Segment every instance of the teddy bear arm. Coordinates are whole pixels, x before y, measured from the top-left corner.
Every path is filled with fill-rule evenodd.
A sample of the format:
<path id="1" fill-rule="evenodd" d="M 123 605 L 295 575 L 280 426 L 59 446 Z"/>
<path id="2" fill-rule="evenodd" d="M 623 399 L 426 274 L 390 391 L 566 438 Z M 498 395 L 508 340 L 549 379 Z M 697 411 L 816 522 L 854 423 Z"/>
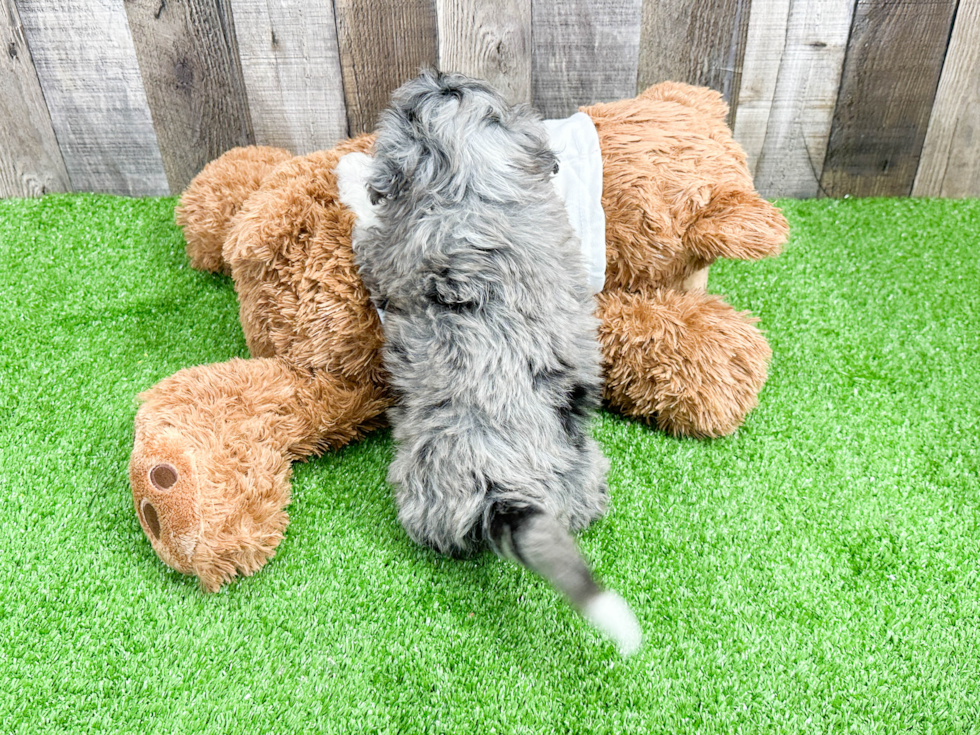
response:
<path id="1" fill-rule="evenodd" d="M 757 396 L 765 381 L 771 350 L 751 317 L 737 311 L 717 297 L 698 291 L 683 292 L 671 289 L 660 289 L 648 295 L 617 290 L 607 291 L 599 296 L 600 337 L 606 378 L 605 399 L 610 406 L 625 415 L 653 421 L 669 434 L 716 438 L 734 432 L 757 402 Z"/>
<path id="2" fill-rule="evenodd" d="M 386 401 L 381 387 L 353 386 L 327 373 L 295 368 L 277 357 L 205 365 L 180 371 L 141 395 L 143 403 L 137 414 L 130 477 L 135 510 L 144 531 L 158 557 L 176 570 L 197 576 L 205 590 L 215 591 L 238 575 L 249 575 L 260 569 L 274 553 L 288 522 L 291 462 L 356 439 L 380 423 Z"/>
<path id="3" fill-rule="evenodd" d="M 222 254 L 223 245 L 235 219 L 245 202 L 261 185 L 267 176 L 279 165 L 293 157 L 284 149 L 260 146 L 245 146 L 231 149 L 209 163 L 194 178 L 182 194 L 175 212 L 176 222 L 184 232 L 187 253 L 194 269 L 230 274 L 230 268 Z"/>
<path id="4" fill-rule="evenodd" d="M 777 208 L 757 194 L 754 190 L 735 186 L 717 190 L 705 206 L 701 208 L 681 239 L 685 247 L 709 264 L 720 257 L 743 260 L 756 260 L 778 254 L 787 239 L 789 230 L 786 220 Z"/>

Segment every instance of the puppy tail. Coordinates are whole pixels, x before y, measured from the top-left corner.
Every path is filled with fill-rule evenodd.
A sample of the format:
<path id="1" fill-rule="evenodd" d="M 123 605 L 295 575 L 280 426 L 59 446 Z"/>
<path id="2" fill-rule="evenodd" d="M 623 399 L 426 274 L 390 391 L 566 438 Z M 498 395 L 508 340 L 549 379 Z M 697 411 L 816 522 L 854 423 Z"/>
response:
<path id="1" fill-rule="evenodd" d="M 602 633 L 616 643 L 622 656 L 629 656 L 638 651 L 641 645 L 642 637 L 637 619 L 625 601 L 615 592 L 601 589 L 593 577 L 568 530 L 553 517 L 534 505 L 521 505 L 505 501 L 497 501 L 492 507 L 485 527 L 487 540 L 498 555 L 512 559 L 541 576 L 567 597 L 584 618 Z"/>

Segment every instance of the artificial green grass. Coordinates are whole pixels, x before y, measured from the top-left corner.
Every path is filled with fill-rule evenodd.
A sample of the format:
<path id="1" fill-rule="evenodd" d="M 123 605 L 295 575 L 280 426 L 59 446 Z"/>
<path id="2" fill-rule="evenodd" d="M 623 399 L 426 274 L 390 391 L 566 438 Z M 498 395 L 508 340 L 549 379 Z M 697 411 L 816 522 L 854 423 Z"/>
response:
<path id="1" fill-rule="evenodd" d="M 714 441 L 677 440 L 613 415 L 599 415 L 594 431 L 611 460 L 612 511 L 579 539 L 599 575 L 632 603 L 646 634 L 645 649 L 623 661 L 539 579 L 486 553 L 469 561 L 448 560 L 413 546 L 398 526 L 384 475 L 393 449 L 387 432 L 296 468 L 290 526 L 274 560 L 258 574 L 211 596 L 155 558 L 133 512 L 127 476 L 136 393 L 182 367 L 246 355 L 231 281 L 189 270 L 169 199 L 54 196 L 0 205 L 0 732 L 454 732 L 465 733 L 980 732 L 980 465 L 977 439 L 980 410 L 980 201 L 901 200 L 783 201 L 794 235 L 783 257 L 760 263 L 719 263 L 712 271 L 710 289 L 760 316 L 775 353 L 761 405 L 733 437 Z"/>

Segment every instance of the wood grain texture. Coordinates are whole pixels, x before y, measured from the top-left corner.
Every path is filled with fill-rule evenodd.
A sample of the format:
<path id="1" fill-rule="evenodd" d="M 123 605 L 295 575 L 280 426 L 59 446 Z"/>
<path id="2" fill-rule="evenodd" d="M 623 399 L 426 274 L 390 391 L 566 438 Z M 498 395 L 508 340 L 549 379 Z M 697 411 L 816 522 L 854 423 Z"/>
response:
<path id="1" fill-rule="evenodd" d="M 13 0 L 0 0 L 0 106 L 0 197 L 29 197 L 51 192 L 70 190 L 70 181 L 58 145 L 29 50 Z"/>
<path id="2" fill-rule="evenodd" d="M 821 181 L 822 190 L 829 196 L 901 196 L 910 195 L 948 42 L 957 0 L 857 0 Z"/>
<path id="3" fill-rule="evenodd" d="M 391 92 L 418 73 L 422 66 L 434 67 L 437 60 L 437 32 L 435 0 L 335 0 L 338 37 L 350 135 L 373 130 L 380 113 L 387 105 Z"/>
<path id="4" fill-rule="evenodd" d="M 56 5 L 47 0 L 18 0 L 18 6 L 38 77 L 73 190 L 102 192 L 137 196 L 167 194 L 169 190 L 147 100 L 144 91 L 122 0 L 60 0 Z"/>
<path id="5" fill-rule="evenodd" d="M 710 87 L 722 93 L 730 107 L 729 124 L 734 121 L 738 104 L 741 72 L 750 17 L 750 0 L 644 0 L 642 12 L 642 24 L 638 71 L 638 88 L 643 89 L 660 82 L 671 80 Z"/>
<path id="6" fill-rule="evenodd" d="M 206 164 L 230 148 L 254 142 L 228 0 L 126 0 L 125 4 L 142 79 L 171 193 L 180 193 Z"/>
<path id="7" fill-rule="evenodd" d="M 642 0 L 535 0 L 532 4 L 532 93 L 534 106 L 546 117 L 557 118 L 572 114 L 582 105 L 621 99 L 635 96 L 636 90 Z"/>
<path id="8" fill-rule="evenodd" d="M 348 135 L 347 116 L 334 11 L 330 0 L 284 0 L 275 3 L 250 0 L 231 0 L 242 67 L 256 143 L 285 148 L 299 155 L 330 147 Z"/>
<path id="9" fill-rule="evenodd" d="M 754 0 L 747 40 L 734 134 L 745 150 L 757 189 L 764 197 L 812 197 L 818 194 L 853 11 L 853 0 Z"/>
<path id="10" fill-rule="evenodd" d="M 439 68 L 444 71 L 456 71 L 488 81 L 512 104 L 531 102 L 531 0 L 499 0 L 493 3 L 482 0 L 437 0 L 437 13 L 439 37 Z"/>
<path id="11" fill-rule="evenodd" d="M 746 48 L 743 59 L 739 106 L 732 133 L 745 151 L 750 172 L 755 175 L 758 160 L 764 145 L 782 59 L 785 52 L 786 38 L 790 12 L 794 0 L 753 0 L 746 40 Z"/>
<path id="12" fill-rule="evenodd" d="M 933 108 L 912 193 L 916 196 L 980 197 L 980 0 L 960 0 L 953 30 Z"/>

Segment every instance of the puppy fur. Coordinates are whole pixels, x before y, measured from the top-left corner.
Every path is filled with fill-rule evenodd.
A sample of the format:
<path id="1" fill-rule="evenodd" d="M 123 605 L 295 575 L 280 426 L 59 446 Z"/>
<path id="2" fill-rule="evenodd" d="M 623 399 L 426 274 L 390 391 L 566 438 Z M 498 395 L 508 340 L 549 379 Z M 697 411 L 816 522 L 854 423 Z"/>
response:
<path id="1" fill-rule="evenodd" d="M 383 358 L 397 403 L 388 411 L 398 448 L 389 473 L 402 525 L 413 540 L 450 555 L 468 554 L 483 543 L 545 577 L 594 625 L 617 642 L 624 655 L 638 649 L 640 637 L 635 618 L 617 595 L 599 589 L 570 536 L 603 514 L 607 504 L 606 461 L 588 431 L 590 412 L 599 405 L 602 387 L 595 310 L 577 240 L 550 181 L 557 164 L 539 118 L 526 107 L 509 107 L 489 86 L 462 76 L 427 72 L 398 89 L 380 123 L 368 185 L 377 220 L 355 236 L 358 267 L 376 305 L 385 311 Z"/>

